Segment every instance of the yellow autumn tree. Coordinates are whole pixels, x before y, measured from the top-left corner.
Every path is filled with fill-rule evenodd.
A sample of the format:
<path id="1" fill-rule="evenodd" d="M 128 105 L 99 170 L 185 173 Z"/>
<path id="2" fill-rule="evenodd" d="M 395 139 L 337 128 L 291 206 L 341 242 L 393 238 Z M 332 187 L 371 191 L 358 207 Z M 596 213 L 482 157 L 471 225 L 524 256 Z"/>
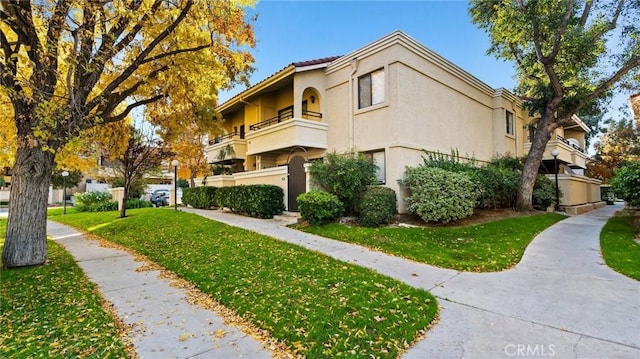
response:
<path id="1" fill-rule="evenodd" d="M 171 104 L 172 92 L 178 90 L 171 85 L 175 76 L 207 83 L 197 92 L 191 94 L 197 103 L 206 103 L 221 88 L 245 79 L 252 61 L 248 50 L 254 43 L 252 28 L 245 20 L 245 8 L 252 5 L 252 1 L 166 0 L 123 0 L 105 1 L 79 0 L 0 1 L 0 102 L 10 102 L 16 131 L 9 215 L 2 259 L 5 268 L 44 264 L 47 258 L 46 237 L 46 198 L 56 155 L 70 140 L 79 136 L 89 129 L 124 120 L 135 109 L 163 100 Z"/>

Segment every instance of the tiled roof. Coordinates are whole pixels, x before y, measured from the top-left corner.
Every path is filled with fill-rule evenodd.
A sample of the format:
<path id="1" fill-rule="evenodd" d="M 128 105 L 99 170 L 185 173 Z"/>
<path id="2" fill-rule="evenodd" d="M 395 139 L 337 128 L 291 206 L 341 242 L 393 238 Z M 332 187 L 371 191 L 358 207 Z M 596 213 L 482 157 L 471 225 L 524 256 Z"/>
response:
<path id="1" fill-rule="evenodd" d="M 330 57 L 327 57 L 316 59 L 306 61 L 296 62 L 292 63 L 293 66 L 298 67 L 303 67 L 329 63 L 341 57 L 342 56 L 334 56 Z"/>
<path id="2" fill-rule="evenodd" d="M 327 64 L 341 57 L 342 56 L 334 56 L 330 57 L 327 57 L 316 59 L 298 62 L 294 62 L 288 65 L 276 72 L 265 78 L 223 103 L 217 107 L 220 108 L 225 106 L 236 102 L 238 97 L 240 98 L 249 91 L 265 83 L 272 78 L 276 77 L 278 75 L 288 69 L 304 67 L 325 64 Z"/>

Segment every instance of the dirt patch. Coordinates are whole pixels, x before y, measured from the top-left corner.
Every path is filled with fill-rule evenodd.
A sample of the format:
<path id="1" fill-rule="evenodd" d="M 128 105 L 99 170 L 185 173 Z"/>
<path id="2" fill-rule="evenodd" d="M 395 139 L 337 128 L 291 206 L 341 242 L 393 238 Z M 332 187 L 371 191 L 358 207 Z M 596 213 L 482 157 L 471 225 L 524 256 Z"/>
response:
<path id="1" fill-rule="evenodd" d="M 392 225 L 397 226 L 404 225 L 424 227 L 458 227 L 490 222 L 506 218 L 529 216 L 546 212 L 536 210 L 520 212 L 510 209 L 480 209 L 478 210 L 474 210 L 474 214 L 471 216 L 457 221 L 445 224 L 426 222 L 416 215 L 412 214 L 397 214 Z"/>

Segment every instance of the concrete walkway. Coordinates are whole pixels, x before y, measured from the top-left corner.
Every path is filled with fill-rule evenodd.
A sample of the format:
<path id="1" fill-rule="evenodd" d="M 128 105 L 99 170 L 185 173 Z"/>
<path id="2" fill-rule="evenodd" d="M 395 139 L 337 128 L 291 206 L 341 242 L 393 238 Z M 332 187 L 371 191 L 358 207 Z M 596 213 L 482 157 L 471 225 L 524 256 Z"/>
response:
<path id="1" fill-rule="evenodd" d="M 189 304 L 185 292 L 170 285 L 170 280 L 162 278 L 157 270 L 139 270 L 143 263 L 135 261 L 134 257 L 124 251 L 112 248 L 101 247 L 97 241 L 88 240 L 84 235 L 64 225 L 49 221 L 47 227 L 48 234 L 57 242 L 63 245 L 74 257 L 89 279 L 97 285 L 104 298 L 112 303 L 120 319 L 132 326 L 131 339 L 140 358 L 272 358 L 271 352 L 262 348 L 262 344 L 252 337 L 246 335 L 236 327 L 223 324 L 223 319 L 214 312 Z"/>
<path id="2" fill-rule="evenodd" d="M 567 219 L 551 227 L 536 237 L 525 253 L 521 263 L 511 270 L 497 273 L 469 273 L 439 268 L 395 257 L 361 247 L 300 232 L 284 227 L 292 220 L 282 217 L 272 220 L 260 220 L 218 211 L 183 209 L 201 216 L 261 233 L 314 250 L 344 261 L 367 267 L 416 287 L 428 290 L 439 298 L 440 322 L 427 333 L 427 337 L 405 353 L 404 358 L 495 358 L 528 357 L 585 358 L 640 358 L 640 283 L 616 273 L 603 264 L 599 249 L 599 233 L 606 220 L 622 206 L 616 205 Z M 142 358 L 199 358 L 271 357 L 271 353 L 262 349 L 260 343 L 233 327 L 226 326 L 215 313 L 189 305 L 183 292 L 170 286 L 167 280 L 159 278 L 157 271 L 135 271 L 141 265 L 125 252 L 102 247 L 73 230 L 49 221 L 48 233 L 73 254 L 89 278 L 97 283 L 104 297 L 112 303 L 122 319 L 138 328 L 133 334 L 134 345 Z M 222 339 L 212 336 L 219 328 L 227 334 Z"/>
<path id="3" fill-rule="evenodd" d="M 404 358 L 483 358 L 536 357 L 581 358 L 640 358 L 640 283 L 615 272 L 604 265 L 599 248 L 599 233 L 608 218 L 623 207 L 615 205 L 565 220 L 551 227 L 536 237 L 526 251 L 520 264 L 511 270 L 495 273 L 469 273 L 439 268 L 402 259 L 354 245 L 299 232 L 285 227 L 282 220 L 260 220 L 218 211 L 188 209 L 184 210 L 222 222 L 254 231 L 324 253 L 335 258 L 367 267 L 416 287 L 428 290 L 438 297 L 441 310 L 439 324 L 427 333 L 427 338 L 418 343 L 405 354 Z"/>

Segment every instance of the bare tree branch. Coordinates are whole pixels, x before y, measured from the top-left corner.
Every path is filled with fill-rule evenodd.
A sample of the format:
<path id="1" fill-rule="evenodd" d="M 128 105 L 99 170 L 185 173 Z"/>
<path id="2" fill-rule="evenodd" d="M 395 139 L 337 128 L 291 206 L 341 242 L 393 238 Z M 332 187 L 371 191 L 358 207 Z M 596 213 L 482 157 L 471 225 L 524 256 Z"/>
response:
<path id="1" fill-rule="evenodd" d="M 585 7 L 583 10 L 580 21 L 580 26 L 583 27 L 585 26 L 587 21 L 590 14 L 591 9 L 593 1 L 594 0 L 587 0 L 585 3 Z"/>
<path id="2" fill-rule="evenodd" d="M 174 21 L 157 36 L 118 77 L 105 87 L 101 94 L 96 97 L 88 107 L 90 109 L 95 107 L 95 100 L 106 97 L 110 93 L 112 92 L 136 71 L 142 63 L 158 45 L 160 43 L 171 34 L 187 15 L 193 4 L 193 0 L 187 0 L 184 7 Z"/>
<path id="3" fill-rule="evenodd" d="M 553 48 L 551 52 L 547 57 L 549 62 L 555 62 L 556 57 L 559 51 L 562 41 L 562 37 L 566 31 L 569 22 L 572 16 L 573 12 L 573 0 L 569 0 L 566 5 L 567 7 L 562 19 L 561 23 L 556 32 L 554 38 L 553 44 Z"/>
<path id="4" fill-rule="evenodd" d="M 138 101 L 128 105 L 121 113 L 117 115 L 104 118 L 105 123 L 116 122 L 122 120 L 127 117 L 132 110 L 138 107 L 152 103 L 157 101 L 165 97 L 165 95 L 156 95 L 156 96 Z"/>

